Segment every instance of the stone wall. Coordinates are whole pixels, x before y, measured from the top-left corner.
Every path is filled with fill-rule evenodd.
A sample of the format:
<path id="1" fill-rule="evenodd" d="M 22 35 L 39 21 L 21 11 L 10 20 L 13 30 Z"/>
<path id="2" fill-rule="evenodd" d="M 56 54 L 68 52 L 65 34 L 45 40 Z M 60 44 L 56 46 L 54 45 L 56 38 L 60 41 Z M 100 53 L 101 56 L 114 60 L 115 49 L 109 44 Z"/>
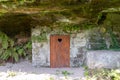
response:
<path id="1" fill-rule="evenodd" d="M 35 40 L 35 41 L 32 42 L 32 60 L 33 66 L 40 67 L 49 67 L 50 65 L 50 35 L 57 34 L 59 33 L 56 32 L 58 32 L 56 28 L 54 31 L 54 29 L 51 31 L 45 31 L 47 32 L 46 34 L 47 40 L 43 41 L 39 41 L 41 42 Z M 82 65 L 84 63 L 86 50 L 85 48 L 86 44 L 86 36 L 87 32 L 85 31 L 83 32 L 78 33 L 70 34 L 70 66 L 73 67 L 78 67 Z M 42 29 L 46 30 L 50 28 L 48 27 L 38 27 L 40 26 L 37 27 L 32 29 L 32 36 L 39 36 L 41 33 L 41 29 L 44 30 Z M 59 34 L 63 34 L 63 35 L 68 34 L 61 31 Z"/>
<path id="2" fill-rule="evenodd" d="M 53 27 L 51 31 L 49 27 L 39 27 L 39 26 L 32 29 L 32 37 L 34 36 L 38 36 L 39 39 L 39 35 L 40 36 L 44 36 L 40 33 L 47 32 L 43 34 L 47 37 L 40 38 L 42 40 L 33 40 L 32 45 L 32 60 L 33 66 L 40 67 L 49 67 L 50 65 L 50 35 L 58 34 L 63 35 L 70 35 L 70 66 L 73 67 L 79 67 L 84 64 L 85 64 L 90 68 L 94 69 L 95 68 L 120 68 L 120 53 L 119 51 L 115 51 L 109 50 L 110 51 L 104 50 L 100 50 L 98 49 L 102 49 L 106 48 L 107 45 L 105 41 L 104 36 L 101 36 L 101 34 L 99 28 L 95 28 L 91 30 L 87 31 L 82 31 L 75 33 L 70 34 L 66 33 L 58 28 L 54 28 Z M 94 50 L 97 49 L 99 50 Z M 90 51 L 93 50 L 95 51 Z"/>
<path id="3" fill-rule="evenodd" d="M 92 69 L 99 68 L 110 68 L 111 69 L 120 68 L 120 52 L 118 51 L 110 51 L 102 50 L 98 50 L 96 51 L 88 51 L 86 55 L 86 60 L 87 58 L 86 63 L 87 61 L 87 66 Z"/>
<path id="4" fill-rule="evenodd" d="M 76 67 L 78 67 L 82 65 L 83 64 L 84 64 L 85 57 L 86 51 L 86 33 L 84 32 L 76 34 L 71 34 L 71 38 L 70 51 L 70 56 L 71 62 L 70 60 L 71 66 Z"/>

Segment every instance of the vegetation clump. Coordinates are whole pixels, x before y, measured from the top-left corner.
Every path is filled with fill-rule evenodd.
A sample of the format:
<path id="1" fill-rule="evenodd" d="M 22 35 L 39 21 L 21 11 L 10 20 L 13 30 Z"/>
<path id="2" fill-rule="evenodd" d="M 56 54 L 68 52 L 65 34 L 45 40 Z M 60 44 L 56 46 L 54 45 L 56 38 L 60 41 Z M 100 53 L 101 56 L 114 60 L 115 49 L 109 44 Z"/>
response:
<path id="1" fill-rule="evenodd" d="M 85 74 L 86 76 L 86 80 L 120 80 L 120 70 L 118 69 L 113 70 L 107 69 L 96 69 L 92 70 L 94 69 L 90 70 L 91 69 L 87 70 L 86 70 Z"/>
<path id="2" fill-rule="evenodd" d="M 19 43 L 17 43 L 18 41 L 15 43 L 16 42 L 5 34 L 6 33 L 0 32 L 0 60 L 13 62 L 17 62 L 21 59 L 19 58 L 26 57 L 28 53 L 26 52 L 30 50 L 31 50 L 31 42 L 29 41 L 25 41 L 24 45 L 23 43 L 21 44 L 20 40 Z M 23 40 L 22 42 L 24 42 Z M 29 53 L 30 55 L 30 52 Z"/>

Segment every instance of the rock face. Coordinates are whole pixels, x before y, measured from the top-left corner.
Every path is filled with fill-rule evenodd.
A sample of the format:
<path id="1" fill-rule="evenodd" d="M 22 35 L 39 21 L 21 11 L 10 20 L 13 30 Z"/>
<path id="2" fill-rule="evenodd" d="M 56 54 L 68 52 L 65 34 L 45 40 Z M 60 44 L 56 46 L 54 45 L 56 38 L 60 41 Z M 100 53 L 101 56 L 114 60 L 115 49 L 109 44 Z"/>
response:
<path id="1" fill-rule="evenodd" d="M 88 51 L 86 55 L 86 62 L 88 67 L 92 69 L 97 68 L 108 68 L 112 69 L 116 68 L 120 68 L 120 52 L 116 51 L 108 51 L 99 50 L 95 51 Z"/>

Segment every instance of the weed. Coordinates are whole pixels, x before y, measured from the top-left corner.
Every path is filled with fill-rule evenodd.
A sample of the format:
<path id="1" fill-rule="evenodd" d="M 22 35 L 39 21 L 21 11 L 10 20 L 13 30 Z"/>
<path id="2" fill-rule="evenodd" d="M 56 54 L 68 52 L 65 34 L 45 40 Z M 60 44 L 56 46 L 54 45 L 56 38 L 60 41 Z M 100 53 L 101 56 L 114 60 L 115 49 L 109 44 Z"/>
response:
<path id="1" fill-rule="evenodd" d="M 52 78 L 51 76 L 49 80 L 54 80 L 53 76 Z"/>
<path id="2" fill-rule="evenodd" d="M 66 71 L 62 71 L 63 76 L 64 74 L 65 79 L 67 79 L 67 76 L 71 74 L 70 72 Z"/>
<path id="3" fill-rule="evenodd" d="M 8 77 L 13 77 L 17 75 L 17 73 L 13 71 L 7 71 Z"/>

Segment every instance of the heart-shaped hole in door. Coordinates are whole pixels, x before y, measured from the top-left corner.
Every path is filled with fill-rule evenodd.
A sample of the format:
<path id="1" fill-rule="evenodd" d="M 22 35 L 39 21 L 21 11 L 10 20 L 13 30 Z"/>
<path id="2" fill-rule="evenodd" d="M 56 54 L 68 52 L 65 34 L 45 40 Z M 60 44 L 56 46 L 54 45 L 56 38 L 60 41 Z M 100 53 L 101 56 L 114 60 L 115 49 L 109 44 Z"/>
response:
<path id="1" fill-rule="evenodd" d="M 62 39 L 60 38 L 58 38 L 58 42 L 62 42 Z"/>

